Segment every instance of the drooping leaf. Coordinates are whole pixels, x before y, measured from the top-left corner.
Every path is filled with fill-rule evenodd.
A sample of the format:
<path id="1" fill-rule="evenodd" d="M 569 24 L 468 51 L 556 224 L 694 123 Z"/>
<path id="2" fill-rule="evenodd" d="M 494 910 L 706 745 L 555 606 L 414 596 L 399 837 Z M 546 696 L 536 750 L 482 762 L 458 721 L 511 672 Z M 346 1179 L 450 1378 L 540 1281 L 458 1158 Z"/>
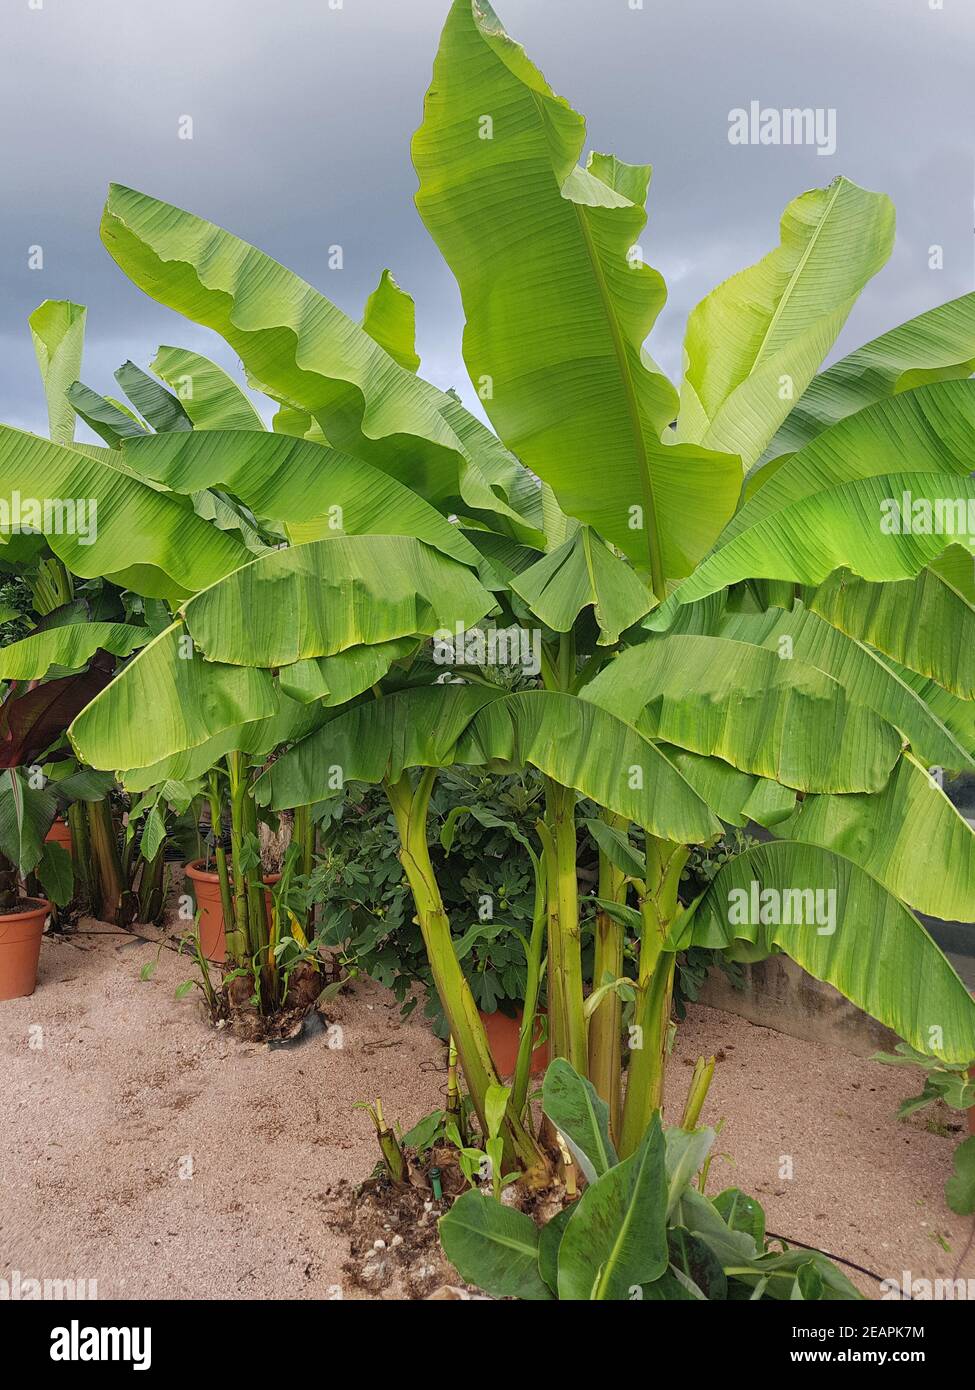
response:
<path id="1" fill-rule="evenodd" d="M 73 721 L 69 733 L 79 759 L 91 766 L 107 770 L 140 768 L 201 744 L 227 728 L 273 715 L 278 704 L 270 672 L 240 665 L 206 661 L 193 644 L 182 621 L 178 621 L 151 642 Z"/>
<path id="2" fill-rule="evenodd" d="M 767 956 L 777 946 L 815 977 L 831 984 L 856 1005 L 892 1029 L 913 1046 L 947 1062 L 965 1062 L 975 1056 L 975 1003 L 940 949 L 917 919 L 869 874 L 842 854 L 784 839 L 749 849 L 722 867 L 698 907 L 689 930 L 693 944 L 722 949 L 737 940 L 750 943 Z M 761 896 L 765 890 L 773 890 L 766 901 Z"/>
<path id="3" fill-rule="evenodd" d="M 237 751 L 256 757 L 265 755 L 290 743 L 306 738 L 332 717 L 334 712 L 319 702 L 307 705 L 290 699 L 279 692 L 276 713 L 224 729 L 193 748 L 176 753 L 141 768 L 119 771 L 119 779 L 128 791 L 138 794 L 167 781 L 193 782 L 219 763 L 229 752 Z"/>
<path id="4" fill-rule="evenodd" d="M 582 696 L 632 723 L 649 738 L 660 738 L 691 751 L 720 757 L 734 766 L 801 790 L 866 791 L 882 788 L 901 748 L 897 732 L 866 707 L 846 701 L 842 687 L 826 674 L 798 660 L 784 661 L 768 650 L 724 638 L 671 634 L 632 647 L 616 658 L 585 687 Z"/>
<path id="5" fill-rule="evenodd" d="M 59 499 L 63 505 L 42 509 L 39 520 L 48 544 L 73 574 L 85 578 L 121 576 L 125 586 L 152 597 L 183 595 L 204 587 L 247 561 L 249 554 L 243 544 L 196 517 L 184 503 L 74 449 L 58 446 L 25 432 L 0 425 L 0 496 L 10 497 L 15 491 L 27 498 Z M 76 505 L 79 499 L 85 504 L 83 513 Z M 74 515 L 74 527 L 65 523 Z"/>
<path id="6" fill-rule="evenodd" d="M 898 729 L 909 739 L 918 756 L 930 766 L 975 767 L 968 745 L 947 726 L 941 713 L 865 643 L 840 631 L 797 601 L 790 612 L 774 607 L 763 613 L 727 613 L 716 624 L 720 634 L 732 639 L 765 645 L 787 663 L 795 657 L 827 673 L 841 684 L 853 702 L 867 706 Z"/>
<path id="7" fill-rule="evenodd" d="M 772 458 L 798 450 L 829 426 L 881 399 L 918 386 L 927 381 L 970 376 L 975 369 L 975 293 L 969 293 L 921 314 L 862 346 L 815 377 L 794 406 L 770 445 L 766 456 Z"/>
<path id="8" fill-rule="evenodd" d="M 494 606 L 494 600 L 467 568 L 410 536 L 360 535 L 325 540 L 269 553 L 251 562 L 187 602 L 184 610 L 188 630 L 210 660 L 270 668 L 337 653 L 352 646 L 378 644 L 403 637 L 469 628 Z"/>
<path id="9" fill-rule="evenodd" d="M 709 757 L 661 743 L 661 749 L 682 775 L 722 821 L 728 824 L 743 827 L 753 820 L 771 829 L 787 818 L 795 809 L 797 793 L 794 789 L 738 769 L 716 757 Z"/>
<path id="10" fill-rule="evenodd" d="M 486 704 L 466 731 L 458 751 L 458 762 L 516 768 L 527 764 L 662 838 L 694 843 L 711 839 L 719 830 L 719 824 L 661 751 L 627 723 L 587 701 L 564 693 L 531 689 Z"/>
<path id="11" fill-rule="evenodd" d="M 285 435 L 224 429 L 197 432 L 191 435 L 148 437 L 125 446 L 122 457 L 142 476 L 156 480 L 179 493 L 194 494 L 203 489 L 223 489 L 237 497 L 258 517 L 285 524 L 295 544 L 341 535 L 376 534 L 413 536 L 475 568 L 479 563 L 479 554 L 453 525 L 423 499 L 390 476 L 349 455 Z"/>
<path id="12" fill-rule="evenodd" d="M 275 810 L 319 801 L 322 787 L 337 769 L 342 782 L 396 780 L 406 767 L 491 764 L 517 769 L 527 764 L 660 836 L 690 843 L 708 840 L 720 833 L 720 824 L 668 761 L 653 745 L 629 726 L 591 704 L 570 695 L 536 690 L 512 695 L 481 685 L 451 685 L 407 690 L 363 703 L 334 717 L 325 728 L 275 761 L 258 784 L 257 796 Z"/>
<path id="13" fill-rule="evenodd" d="M 949 921 L 975 921 L 975 834 L 964 817 L 957 811 L 927 770 L 906 753 L 896 766 L 886 787 L 876 795 L 806 796 L 790 818 L 775 827 L 776 834 L 836 851 L 865 869 L 899 899 L 916 910 Z"/>
<path id="14" fill-rule="evenodd" d="M 839 570 L 809 596 L 809 608 L 842 631 L 863 640 L 922 675 L 929 676 L 965 701 L 975 699 L 975 608 L 940 575 L 928 567 L 914 578 L 884 583 L 869 583 Z"/>
<path id="15" fill-rule="evenodd" d="M 354 646 L 330 656 L 306 659 L 280 669 L 277 683 L 284 694 L 303 703 L 322 700 L 327 706 L 340 706 L 377 683 L 388 671 L 392 663 L 409 654 L 417 645 L 417 638 L 410 636 L 368 646 Z"/>
<path id="16" fill-rule="evenodd" d="M 611 862 L 625 874 L 638 879 L 646 879 L 646 866 L 645 857 L 633 847 L 624 831 L 618 829 L 601 819 L 587 818 L 583 822 L 595 840 L 600 850 L 609 858 Z M 667 756 L 674 761 L 668 749 Z"/>
<path id="17" fill-rule="evenodd" d="M 126 656 L 150 639 L 149 629 L 118 623 L 88 622 L 55 627 L 29 636 L 0 650 L 0 680 L 40 680 L 55 666 L 75 670 L 81 670 L 94 653 L 100 649 L 120 657 Z"/>
<path id="18" fill-rule="evenodd" d="M 371 699 L 332 716 L 327 725 L 274 761 L 256 785 L 255 794 L 259 802 L 275 810 L 314 803 L 320 799 L 325 785 L 358 781 L 377 783 L 386 778 L 396 782 L 406 767 L 450 765 L 456 758 L 458 739 L 484 704 L 502 697 L 503 691 L 482 686 L 449 685 L 407 690 L 375 700 Z"/>

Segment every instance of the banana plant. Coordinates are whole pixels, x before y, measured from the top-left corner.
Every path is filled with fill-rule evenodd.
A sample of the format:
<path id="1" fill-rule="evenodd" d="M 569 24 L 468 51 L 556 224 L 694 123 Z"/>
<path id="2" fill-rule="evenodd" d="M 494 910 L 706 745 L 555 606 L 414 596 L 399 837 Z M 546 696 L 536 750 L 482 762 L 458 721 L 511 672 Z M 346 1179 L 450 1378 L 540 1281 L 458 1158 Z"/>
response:
<path id="1" fill-rule="evenodd" d="M 311 806 L 347 780 L 383 783 L 390 798 L 432 968 L 482 1129 L 497 1072 L 454 951 L 429 853 L 426 813 L 437 767 L 534 768 L 546 783 L 546 814 L 537 831 L 545 881 L 552 1050 L 598 1088 L 622 1160 L 638 1152 L 662 1098 L 675 954 L 697 944 L 755 959 L 783 950 L 927 1054 L 958 1065 L 975 1057 L 975 1005 L 915 913 L 975 917 L 975 841 L 929 769 L 969 770 L 975 751 L 971 642 L 975 589 L 968 537 L 886 524 L 907 495 L 928 516 L 975 501 L 967 455 L 975 411 L 975 294 L 930 311 L 823 371 L 822 364 L 864 286 L 889 258 L 895 227 L 890 200 L 843 179 L 798 197 L 783 213 L 778 247 L 707 295 L 688 320 L 683 381 L 671 384 L 643 346 L 666 294 L 641 247 L 650 169 L 584 151 L 585 124 L 505 32 L 486 0 L 454 0 L 413 150 L 420 213 L 458 281 L 466 315 L 465 360 L 496 434 L 418 375 L 410 306 L 387 275 L 358 323 L 270 258 L 210 223 L 128 188 L 111 187 L 101 235 L 118 266 L 154 298 L 222 335 L 278 410 L 270 433 L 234 417 L 234 429 L 133 429 L 114 418 L 112 446 L 129 478 L 147 479 L 165 500 L 219 491 L 279 528 L 287 545 L 188 586 L 173 604 L 174 620 L 72 724 L 72 741 L 92 765 L 134 769 L 188 756 L 278 713 L 285 698 L 321 708 L 317 729 L 289 740 L 259 781 L 269 807 Z M 509 624 L 540 640 L 540 684 L 514 693 L 479 670 L 437 668 L 420 644 L 483 622 Z M 576 866 L 579 798 L 602 809 L 596 978 L 583 979 Z M 699 898 L 682 877 L 690 848 L 755 821 L 771 838 L 730 862 Z M 546 1162 L 521 1113 L 510 1103 L 501 1134 L 506 1162 L 535 1173 Z M 626 936 L 637 952 L 636 1002 L 624 1088 L 620 983 Z M 138 691 L 152 691 L 158 717 L 137 730 L 125 717 Z"/>
<path id="2" fill-rule="evenodd" d="M 622 1111 L 611 1051 L 619 1034 L 612 988 L 588 1022 L 589 1061 L 625 1156 L 634 1151 L 661 1096 L 662 1049 L 676 949 L 689 944 L 719 946 L 755 956 L 783 949 L 901 1033 L 962 1063 L 975 1055 L 971 999 L 911 910 L 973 917 L 973 836 L 926 768 L 969 769 L 972 758 L 967 632 L 974 613 L 970 536 L 907 533 L 883 525 L 885 499 L 956 500 L 967 509 L 974 396 L 975 295 L 930 311 L 822 372 L 820 366 L 864 285 L 887 261 L 894 239 L 891 202 L 844 179 L 795 199 L 782 216 L 779 247 L 711 292 L 689 317 L 680 387 L 668 382 L 643 347 L 665 294 L 640 245 L 650 170 L 597 153 L 581 164 L 586 123 L 550 86 L 483 0 L 454 0 L 444 30 L 412 157 L 419 177 L 418 210 L 459 283 L 465 311 L 464 357 L 497 432 L 583 529 L 553 545 L 509 580 L 523 619 L 558 632 L 558 649 L 542 667 L 546 685 L 595 704 L 644 736 L 726 826 L 759 820 L 775 839 L 730 863 L 698 903 L 680 899 L 688 843 L 655 800 L 655 826 L 642 821 L 645 874 L 634 874 L 626 827 L 611 819 L 603 841 L 603 903 L 618 904 L 625 880 L 639 885 L 638 1037 Z M 586 1013 L 577 982 L 571 805 L 584 783 L 579 773 L 551 789 L 549 827 L 562 892 L 550 910 L 550 969 L 565 976 L 565 1028 L 553 1023 L 554 1050 L 582 1070 Z M 764 902 L 817 889 L 836 905 L 829 936 L 810 919 L 778 923 Z M 597 990 L 618 976 L 620 926 L 607 911 L 597 927 Z M 645 605 L 623 603 L 625 561 L 645 588 Z M 742 918 L 730 910 L 753 885 L 768 898 Z M 599 542 L 612 546 L 618 577 L 608 581 Z M 551 934 L 570 940 L 562 968 Z M 627 813 L 608 796 L 598 801 L 613 818 Z"/>
<path id="3" fill-rule="evenodd" d="M 844 180 L 796 199 L 783 216 L 779 248 L 711 293 L 689 319 L 681 388 L 667 382 L 642 345 L 664 298 L 660 278 L 637 253 L 650 170 L 597 154 L 580 166 L 585 124 L 552 90 L 485 3 L 455 0 L 445 28 L 414 151 L 420 212 L 461 285 L 467 366 L 503 443 L 541 478 L 546 537 L 509 544 L 487 530 L 464 528 L 507 585 L 497 596 L 504 615 L 541 635 L 543 690 L 511 697 L 476 686 L 394 692 L 341 714 L 266 774 L 272 806 L 309 801 L 330 759 L 351 779 L 385 780 L 393 790 L 421 916 L 438 917 L 422 823 L 433 768 L 455 761 L 537 768 L 547 780 L 548 812 L 539 835 L 547 866 L 552 1049 L 596 1080 L 624 1158 L 635 1151 L 661 1098 L 675 954 L 689 945 L 720 947 L 752 960 L 781 949 L 918 1046 L 960 1064 L 975 1056 L 975 1012 L 967 991 L 914 912 L 971 919 L 975 905 L 975 841 L 929 768 L 970 769 L 974 747 L 966 634 L 973 616 L 971 548 L 946 535 L 904 534 L 882 524 L 884 499 L 972 499 L 967 453 L 975 408 L 975 295 L 931 311 L 822 372 L 818 369 L 866 281 L 885 264 L 894 238 L 890 201 Z M 604 809 L 594 1007 L 587 1006 L 579 953 L 575 805 L 582 794 Z M 698 901 L 681 884 L 689 846 L 756 820 L 773 839 L 730 863 Z M 129 270 L 136 242 L 150 242 L 156 263 L 174 250 L 126 194 L 105 233 Z M 638 956 L 636 1031 L 622 1100 L 619 997 L 623 936 L 632 928 Z M 478 1110 L 492 1077 L 460 1050 Z M 333 412 L 319 404 L 315 416 L 327 434 Z"/>

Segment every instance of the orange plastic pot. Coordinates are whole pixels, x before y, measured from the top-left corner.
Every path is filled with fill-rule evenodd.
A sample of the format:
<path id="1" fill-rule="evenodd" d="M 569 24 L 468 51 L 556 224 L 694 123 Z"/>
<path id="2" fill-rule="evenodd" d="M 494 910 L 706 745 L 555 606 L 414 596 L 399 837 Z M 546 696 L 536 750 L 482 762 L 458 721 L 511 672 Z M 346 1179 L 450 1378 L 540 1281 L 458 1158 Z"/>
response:
<path id="1" fill-rule="evenodd" d="M 59 844 L 68 854 L 73 853 L 71 831 L 70 827 L 65 821 L 57 819 L 45 837 L 46 841 Z"/>
<path id="2" fill-rule="evenodd" d="M 226 958 L 225 924 L 220 893 L 220 882 L 218 873 L 203 869 L 203 860 L 196 860 L 185 866 L 185 873 L 193 884 L 198 911 L 201 949 L 204 956 L 215 963 L 223 963 Z M 264 884 L 270 886 L 280 881 L 281 874 L 268 874 L 263 879 Z M 269 921 L 272 908 L 271 892 L 265 893 Z"/>
<path id="3" fill-rule="evenodd" d="M 34 992 L 42 937 L 52 906 L 48 901 L 40 899 L 24 899 L 25 911 L 0 916 L 0 1001 L 29 996 Z"/>
<path id="4" fill-rule="evenodd" d="M 487 1036 L 493 1059 L 499 1075 L 505 1079 L 513 1076 L 516 1068 L 523 1011 L 520 1007 L 512 1017 L 500 1011 L 489 1013 L 479 1011 Z M 530 1070 L 533 1075 L 544 1072 L 550 1058 L 547 1041 L 533 1050 Z"/>

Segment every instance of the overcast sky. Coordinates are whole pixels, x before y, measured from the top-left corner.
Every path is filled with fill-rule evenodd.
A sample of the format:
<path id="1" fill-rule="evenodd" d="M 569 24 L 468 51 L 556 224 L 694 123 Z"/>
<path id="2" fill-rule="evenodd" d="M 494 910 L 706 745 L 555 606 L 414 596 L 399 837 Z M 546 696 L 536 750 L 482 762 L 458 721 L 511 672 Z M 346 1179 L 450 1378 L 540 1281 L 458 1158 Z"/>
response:
<path id="1" fill-rule="evenodd" d="M 114 395 L 113 370 L 128 356 L 145 367 L 161 342 L 191 347 L 233 367 L 234 358 L 218 339 L 150 301 L 126 280 L 101 246 L 97 229 L 107 184 L 116 180 L 199 213 L 263 248 L 356 316 L 386 265 L 416 298 L 423 375 L 472 399 L 460 354 L 461 313 L 457 289 L 413 208 L 416 179 L 408 156 L 448 0 L 265 0 L 0 0 L 0 420 L 46 433 L 46 412 L 25 318 L 44 298 L 70 298 L 89 305 L 85 381 Z M 644 255 L 669 281 L 670 299 L 649 344 L 660 363 L 677 374 L 685 314 L 711 287 L 775 245 L 780 211 L 792 197 L 841 173 L 892 196 L 898 209 L 898 245 L 889 266 L 868 287 L 840 342 L 846 351 L 921 310 L 973 289 L 975 0 L 858 0 L 642 0 L 526 0 L 495 0 L 500 17 L 561 94 L 588 117 L 591 147 L 655 166 Z M 837 153 L 825 158 L 810 147 L 730 146 L 728 112 L 756 100 L 764 107 L 836 108 Z M 28 270 L 28 247 L 43 246 L 44 270 Z M 328 270 L 328 247 L 344 247 L 344 269 Z M 944 269 L 929 269 L 930 246 L 944 247 Z M 180 117 L 193 116 L 193 140 L 178 139 Z"/>

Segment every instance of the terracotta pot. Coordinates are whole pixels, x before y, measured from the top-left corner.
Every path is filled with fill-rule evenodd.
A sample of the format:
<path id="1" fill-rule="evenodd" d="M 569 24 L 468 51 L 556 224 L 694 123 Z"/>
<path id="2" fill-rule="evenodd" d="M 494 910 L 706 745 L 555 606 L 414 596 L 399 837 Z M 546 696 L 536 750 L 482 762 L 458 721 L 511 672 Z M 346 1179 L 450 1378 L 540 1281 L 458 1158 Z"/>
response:
<path id="1" fill-rule="evenodd" d="M 73 854 L 71 830 L 69 825 L 61 819 L 56 819 L 45 838 L 49 842 L 57 843 L 69 854 Z"/>
<path id="2" fill-rule="evenodd" d="M 45 926 L 52 909 L 48 901 L 40 899 L 24 899 L 25 911 L 16 913 L 0 915 L 0 1001 L 32 995 L 35 988 L 41 941 Z"/>
<path id="3" fill-rule="evenodd" d="M 499 1074 L 503 1078 L 509 1078 L 514 1075 L 517 1063 L 520 1030 L 523 1018 L 523 1010 L 519 1007 L 512 1018 L 500 1011 L 492 1013 L 479 1012 L 486 1031 L 492 1055 Z M 549 1060 L 548 1042 L 534 1048 L 530 1069 L 532 1075 L 544 1072 Z"/>
<path id="4" fill-rule="evenodd" d="M 197 860 L 186 865 L 185 870 L 187 876 L 193 883 L 197 906 L 200 914 L 199 925 L 201 949 L 206 958 L 216 963 L 224 962 L 226 957 L 225 926 L 220 891 L 219 874 L 203 869 L 203 860 Z M 281 874 L 268 874 L 262 881 L 267 885 L 273 885 L 280 880 Z M 265 895 L 269 920 L 272 908 L 271 894 L 268 890 Z"/>

